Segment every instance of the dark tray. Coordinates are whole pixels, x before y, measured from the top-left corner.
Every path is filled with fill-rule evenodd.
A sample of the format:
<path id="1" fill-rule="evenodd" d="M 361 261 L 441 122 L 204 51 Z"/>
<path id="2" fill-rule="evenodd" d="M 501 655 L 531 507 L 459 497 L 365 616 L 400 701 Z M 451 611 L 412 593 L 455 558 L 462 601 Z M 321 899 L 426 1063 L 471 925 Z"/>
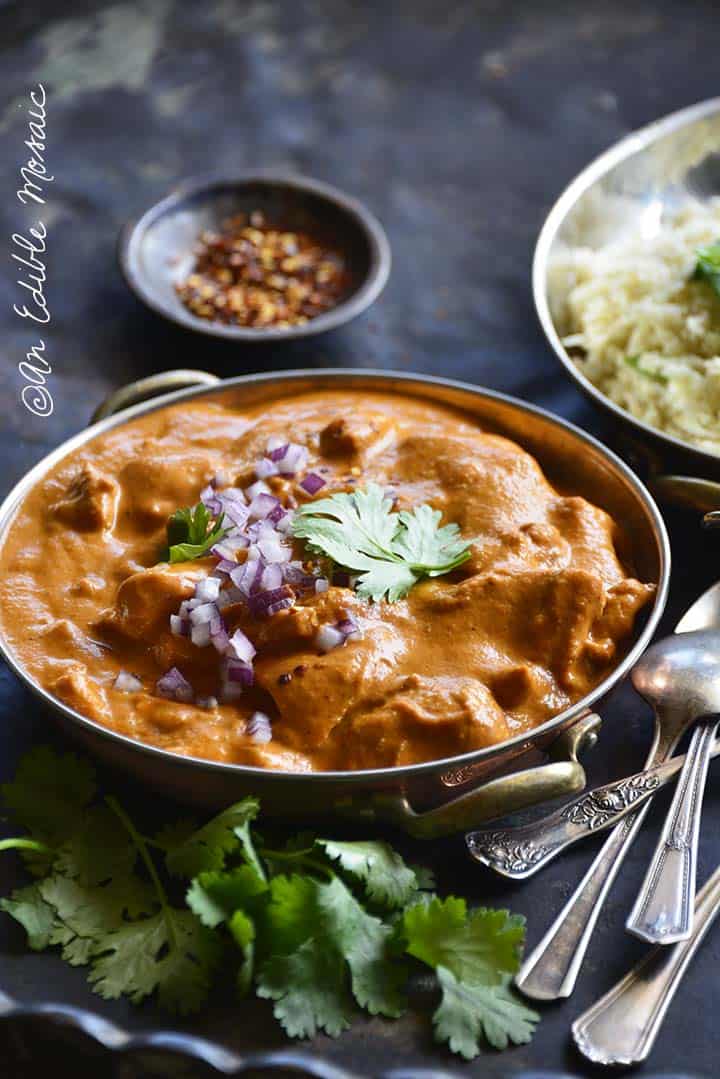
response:
<path id="1" fill-rule="evenodd" d="M 93 407 L 112 387 L 164 367 L 204 367 L 223 375 L 281 367 L 369 365 L 447 375 L 528 397 L 604 437 L 602 421 L 569 384 L 537 330 L 529 289 L 530 253 L 542 219 L 562 187 L 597 153 L 630 129 L 707 95 L 716 83 L 720 22 L 712 0 L 607 0 L 569 7 L 558 0 L 505 4 L 459 0 L 364 0 L 248 0 L 199 4 L 38 0 L 32 5 L 0 5 L 1 235 L 26 230 L 40 215 L 48 222 L 48 294 L 53 320 L 45 332 L 56 408 L 46 420 L 30 416 L 19 403 L 20 378 L 14 371 L 40 329 L 12 313 L 20 294 L 7 267 L 0 277 L 0 323 L 6 374 L 0 385 L 0 494 L 44 453 L 85 424 Z M 285 1067 L 285 1073 L 368 1079 L 394 1071 L 395 1079 L 442 1073 L 500 1079 L 603 1074 L 586 1067 L 569 1042 L 570 1022 L 613 983 L 643 951 L 622 927 L 652 848 L 658 814 L 667 804 L 666 793 L 637 842 L 603 911 L 578 988 L 570 1001 L 546 1008 L 532 1044 L 465 1064 L 432 1044 L 427 1013 L 394 1023 L 363 1019 L 341 1039 L 288 1043 L 264 1002 L 221 999 L 195 1020 L 172 1024 L 153 1008 L 103 1002 L 88 990 L 82 971 L 67 968 L 54 954 L 29 954 L 18 926 L 0 917 L 0 989 L 34 1013 L 0 1020 L 0 1077 L 27 1079 L 34 1075 L 191 1077 Z M 118 228 L 185 175 L 259 167 L 294 168 L 333 183 L 364 200 L 385 223 L 395 259 L 388 289 L 370 311 L 346 328 L 312 343 L 248 350 L 187 335 L 147 312 L 127 293 L 114 262 Z M 538 939 L 587 866 L 593 846 L 579 847 L 524 886 L 501 881 L 468 860 L 460 839 L 405 849 L 437 871 L 440 889 L 526 913 L 531 945 Z M 673 1004 L 648 1066 L 669 1078 L 717 1075 L 715 1002 L 720 938 L 714 931 L 702 947 Z M 649 712 L 625 686 L 605 706 L 601 743 L 588 757 L 590 782 L 602 782 L 640 767 L 650 739 Z M 675 570 L 666 627 L 720 574 L 717 540 L 701 533 L 693 517 L 670 515 Z M 27 93 L 40 80 L 48 92 L 48 204 L 23 208 L 13 196 L 25 151 Z M 50 725 L 4 669 L 0 673 L 0 781 L 10 776 L 23 749 L 48 737 Z M 720 861 L 720 792 L 710 785 L 704 817 L 701 877 Z M 14 885 L 15 858 L 0 859 L 0 893 Z"/>

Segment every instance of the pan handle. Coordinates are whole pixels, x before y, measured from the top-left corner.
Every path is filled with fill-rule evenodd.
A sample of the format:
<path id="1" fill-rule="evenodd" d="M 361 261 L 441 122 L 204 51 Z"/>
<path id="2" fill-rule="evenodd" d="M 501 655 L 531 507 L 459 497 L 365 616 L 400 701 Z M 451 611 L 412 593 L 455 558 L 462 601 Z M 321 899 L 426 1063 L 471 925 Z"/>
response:
<path id="1" fill-rule="evenodd" d="M 375 819 L 390 823 L 416 838 L 431 839 L 449 835 L 476 826 L 482 822 L 509 814 L 539 803 L 580 792 L 586 785 L 585 771 L 577 758 L 579 753 L 595 744 L 601 721 L 598 715 L 590 713 L 578 720 L 552 743 L 549 752 L 550 761 L 546 764 L 491 780 L 449 802 L 424 812 L 415 812 L 404 795 L 375 795 L 365 811 Z M 360 807 L 347 806 L 348 815 L 365 816 Z"/>
<path id="2" fill-rule="evenodd" d="M 221 381 L 216 375 L 201 370 L 175 369 L 154 374 L 127 384 L 110 393 L 93 412 L 90 422 L 94 423 L 142 401 L 177 390 L 199 385 L 212 386 Z"/>
<path id="3" fill-rule="evenodd" d="M 720 508 L 720 482 L 694 477 L 678 475 L 659 474 L 649 477 L 648 484 L 651 492 L 658 500 L 700 511 L 705 514 L 704 522 L 707 527 L 717 527 Z"/>

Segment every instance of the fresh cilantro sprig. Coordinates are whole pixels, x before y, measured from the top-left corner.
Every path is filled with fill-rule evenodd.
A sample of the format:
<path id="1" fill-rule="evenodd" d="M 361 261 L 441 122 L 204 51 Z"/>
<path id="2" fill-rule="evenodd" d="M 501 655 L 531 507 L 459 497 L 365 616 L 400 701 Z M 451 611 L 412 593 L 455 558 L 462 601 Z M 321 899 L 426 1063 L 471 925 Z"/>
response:
<path id="1" fill-rule="evenodd" d="M 690 279 L 706 282 L 720 296 L 720 240 L 715 243 L 696 250 L 697 262 Z"/>
<path id="2" fill-rule="evenodd" d="M 470 557 L 470 542 L 462 538 L 457 524 L 440 525 L 441 513 L 424 504 L 410 511 L 392 512 L 392 503 L 377 484 L 369 484 L 366 488 L 309 502 L 299 507 L 293 518 L 292 531 L 295 537 L 304 540 L 312 552 L 330 557 L 339 566 L 359 574 L 357 590 L 362 597 L 377 601 L 385 597 L 392 602 L 404 597 L 421 578 L 443 575 L 455 569 Z"/>
<path id="3" fill-rule="evenodd" d="M 188 507 L 179 509 L 172 514 L 167 523 L 168 561 L 174 563 L 191 560 L 201 557 L 208 552 L 213 545 L 221 540 L 228 530 L 223 527 L 223 513 L 213 522 L 211 514 L 203 503 L 199 502 L 194 508 Z"/>
<path id="4" fill-rule="evenodd" d="M 260 808 L 256 799 L 246 798 L 200 826 L 184 820 L 148 835 L 113 796 L 99 797 L 93 767 L 76 757 L 40 747 L 21 761 L 15 780 L 1 788 L 4 806 L 29 834 L 0 841 L 0 849 L 18 849 L 36 879 L 0 901 L 0 909 L 24 926 L 32 950 L 58 946 L 68 964 L 87 967 L 91 987 L 108 1000 L 126 996 L 136 1004 L 154 993 L 161 1006 L 184 1014 L 201 1008 L 213 983 L 230 965 L 240 996 L 252 991 L 273 1003 L 274 1013 L 290 1037 L 309 1037 L 321 1030 L 335 1037 L 350 1025 L 360 1009 L 391 1019 L 407 1009 L 406 986 L 417 970 L 434 970 L 439 1001 L 433 1020 L 436 1038 L 470 1060 L 479 1053 L 482 1039 L 498 1048 L 530 1040 L 538 1017 L 514 996 L 508 983 L 519 966 L 524 938 L 524 920 L 503 910 L 467 909 L 464 899 L 436 897 L 428 872 L 412 868 L 386 842 L 319 839 L 305 832 L 270 847 L 253 828 Z"/>

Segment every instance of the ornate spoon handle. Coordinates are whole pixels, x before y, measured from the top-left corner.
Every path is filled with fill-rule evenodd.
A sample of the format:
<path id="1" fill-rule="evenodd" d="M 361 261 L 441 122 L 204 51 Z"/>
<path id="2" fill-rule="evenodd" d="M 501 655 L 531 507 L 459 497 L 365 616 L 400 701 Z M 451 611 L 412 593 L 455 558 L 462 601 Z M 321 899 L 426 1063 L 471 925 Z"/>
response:
<path id="1" fill-rule="evenodd" d="M 590 940 L 606 897 L 651 803 L 649 798 L 638 810 L 634 809 L 616 825 L 578 886 L 541 941 L 526 959 L 516 979 L 516 984 L 523 993 L 536 999 L 551 1000 L 569 996 L 573 990 Z M 686 713 L 672 708 L 656 711 L 656 725 L 654 742 L 646 763 L 647 769 L 667 762 L 687 723 Z"/>
<path id="2" fill-rule="evenodd" d="M 671 948 L 656 947 L 612 989 L 574 1022 L 572 1029 L 574 1039 L 580 1051 L 590 1060 L 606 1065 L 630 1065 L 645 1059 L 649 1054 L 668 1008 L 690 961 L 720 910 L 720 867 L 713 874 L 698 893 L 695 904 L 693 932 L 689 938 Z"/>
<path id="3" fill-rule="evenodd" d="M 629 931 L 650 943 L 671 944 L 688 938 L 692 930 L 693 907 L 696 881 L 697 855 L 702 804 L 708 767 L 718 723 L 717 718 L 701 722 L 696 726 L 677 787 L 653 857 L 626 925 Z"/>
<path id="4" fill-rule="evenodd" d="M 674 758 L 669 762 L 589 791 L 544 818 L 516 828 L 479 830 L 468 833 L 466 839 L 469 852 L 475 859 L 504 876 L 514 879 L 526 879 L 539 871 L 572 843 L 610 828 L 650 797 L 683 767 L 684 758 Z"/>

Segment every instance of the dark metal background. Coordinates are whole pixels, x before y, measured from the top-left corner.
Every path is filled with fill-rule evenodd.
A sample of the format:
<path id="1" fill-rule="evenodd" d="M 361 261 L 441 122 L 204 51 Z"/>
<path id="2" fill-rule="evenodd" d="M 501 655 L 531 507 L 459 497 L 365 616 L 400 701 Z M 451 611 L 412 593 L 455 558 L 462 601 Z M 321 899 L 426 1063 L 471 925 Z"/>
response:
<path id="1" fill-rule="evenodd" d="M 457 377 L 527 397 L 610 439 L 612 433 L 569 383 L 540 336 L 531 305 L 529 274 L 532 246 L 545 213 L 562 187 L 595 154 L 635 126 L 717 92 L 720 21 L 714 3 L 647 0 L 586 3 L 443 0 L 357 0 L 230 0 L 67 3 L 39 0 L 32 5 L 0 4 L 0 217 L 6 252 L 0 283 L 0 486 L 3 491 L 47 451 L 84 424 L 95 404 L 113 386 L 151 371 L 178 366 L 206 367 L 220 374 L 298 366 L 381 366 Z M 120 225 L 189 173 L 254 168 L 289 168 L 325 179 L 364 199 L 387 226 L 395 263 L 386 293 L 364 317 L 330 336 L 282 347 L 241 347 L 185 333 L 145 311 L 126 291 L 116 266 L 114 244 Z M 316 1054 L 315 1075 L 418 1077 L 422 1068 L 502 1079 L 592 1075 L 569 1045 L 569 1023 L 643 952 L 621 927 L 653 845 L 653 828 L 645 827 L 605 908 L 578 989 L 570 1001 L 545 1009 L 534 1043 L 464 1065 L 431 1043 L 427 1010 L 395 1023 L 363 1018 L 338 1041 L 320 1037 L 300 1052 Z M 0 988 L 28 1005 L 46 1001 L 87 1009 L 137 1035 L 168 1029 L 217 1041 L 236 1057 L 271 1051 L 295 1054 L 262 1001 L 236 1003 L 222 992 L 201 1018 L 171 1024 L 153 1008 L 103 1002 L 89 992 L 82 971 L 69 969 L 51 954 L 29 955 L 18 927 L 0 921 Z M 47 420 L 33 418 L 20 406 L 17 364 L 36 338 L 11 310 L 22 292 L 14 282 L 10 237 L 35 221 L 15 198 L 29 91 L 40 80 L 48 90 L 49 201 L 39 212 L 48 227 L 48 297 L 53 319 L 46 336 L 56 406 Z M 153 1047 L 126 1051 L 118 1033 L 113 1054 L 62 1023 L 25 1019 L 0 1022 L 0 1076 L 13 1079 L 59 1071 L 59 1060 L 77 1076 L 207 1076 L 210 1066 Z M 404 848 L 437 870 L 441 890 L 455 890 L 475 901 L 506 904 L 526 914 L 533 944 L 589 863 L 591 847 L 577 848 L 532 882 L 514 887 L 471 864 L 459 840 Z M 649 1062 L 668 1079 L 717 1074 L 718 1039 L 715 1012 L 720 937 L 713 933 L 687 976 Z M 649 714 L 625 687 L 605 707 L 605 733 L 589 761 L 591 782 L 603 781 L 640 767 L 650 736 Z M 702 534 L 692 516 L 669 514 L 675 567 L 666 627 L 720 572 L 717 538 Z M 47 720 L 4 669 L 0 671 L 0 779 L 9 777 L 22 750 L 48 736 Z M 701 874 L 720 861 L 720 793 L 710 786 L 703 828 Z M 0 891 L 7 892 L 16 877 L 12 857 L 0 862 Z M 126 783 L 127 797 L 150 800 Z M 265 1074 L 256 1057 L 247 1074 Z"/>

